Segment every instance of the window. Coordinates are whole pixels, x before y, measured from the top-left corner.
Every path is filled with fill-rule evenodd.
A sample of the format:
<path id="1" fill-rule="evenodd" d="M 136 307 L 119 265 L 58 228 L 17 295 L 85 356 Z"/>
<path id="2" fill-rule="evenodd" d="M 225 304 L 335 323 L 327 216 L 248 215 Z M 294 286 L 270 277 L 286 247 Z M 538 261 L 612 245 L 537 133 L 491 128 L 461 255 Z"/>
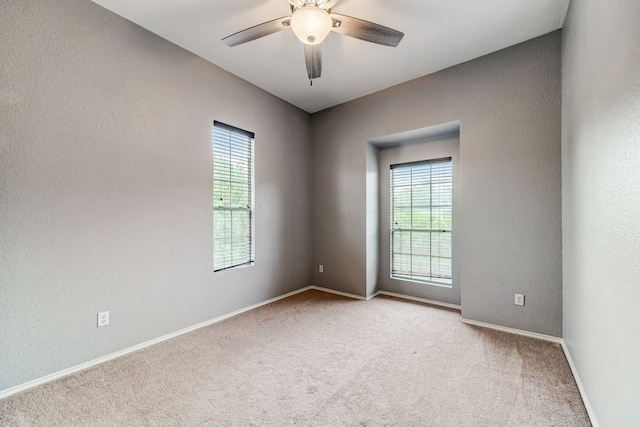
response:
<path id="1" fill-rule="evenodd" d="M 254 263 L 255 234 L 254 229 L 254 134 L 216 121 L 213 130 L 213 259 L 214 272 L 222 270 Z"/>
<path id="2" fill-rule="evenodd" d="M 402 279 L 448 286 L 452 283 L 452 158 L 434 160 L 394 165 L 390 166 L 391 234 L 391 278 Z"/>

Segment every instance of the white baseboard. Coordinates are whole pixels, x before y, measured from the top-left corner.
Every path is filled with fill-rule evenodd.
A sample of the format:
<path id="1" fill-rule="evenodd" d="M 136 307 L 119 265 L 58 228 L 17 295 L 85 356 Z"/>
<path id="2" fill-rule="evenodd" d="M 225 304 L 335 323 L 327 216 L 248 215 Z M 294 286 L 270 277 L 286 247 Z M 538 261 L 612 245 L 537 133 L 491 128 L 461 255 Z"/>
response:
<path id="1" fill-rule="evenodd" d="M 210 325 L 263 306 L 308 290 L 315 290 L 338 295 L 354 299 L 367 301 L 381 294 L 394 297 L 418 301 L 436 305 L 441 305 L 447 307 L 460 309 L 460 307 L 454 305 L 402 295 L 384 291 L 380 291 L 368 297 L 353 294 L 316 286 L 308 286 L 280 296 L 243 308 L 235 311 L 209 320 L 183 329 L 130 347 L 120 351 L 106 355 L 25 383 L 0 391 L 0 400 L 14 394 L 37 386 L 75 373 L 133 352 Z"/>
<path id="2" fill-rule="evenodd" d="M 354 299 L 363 300 L 365 301 L 371 299 L 358 295 L 344 292 L 331 289 L 312 285 L 303 289 L 306 290 L 311 289 L 324 292 L 342 296 Z"/>
<path id="3" fill-rule="evenodd" d="M 461 306 L 385 291 L 379 291 L 367 297 L 316 286 L 308 286 L 280 296 L 255 304 L 186 328 L 142 343 L 128 348 L 45 376 L 11 388 L 0 391 L 0 399 L 57 379 L 61 378 L 150 346 L 213 324 L 260 307 L 309 290 L 315 290 L 338 295 L 354 299 L 367 301 L 379 295 L 383 295 L 460 310 Z M 530 337 L 561 344 L 563 350 L 593 426 L 599 427 L 594 412 L 565 342 L 561 338 L 514 329 L 477 321 L 461 318 L 463 323 Z"/>
<path id="4" fill-rule="evenodd" d="M 562 338 L 515 329 L 477 321 L 462 318 L 460 319 L 463 323 L 510 333 L 556 343 L 560 344 L 570 368 L 583 402 L 591 423 L 593 427 L 599 427 L 599 424 L 596 418 L 595 413 L 591 405 L 587 394 L 579 375 L 568 348 L 564 339 Z"/>
<path id="5" fill-rule="evenodd" d="M 583 401 L 584 405 L 593 427 L 600 427 L 596 417 L 592 406 L 588 398 L 587 394 L 576 367 L 574 363 L 569 350 L 566 344 L 565 340 L 562 340 L 562 348 L 569 365 L 579 391 Z"/>
<path id="6" fill-rule="evenodd" d="M 369 297 L 365 297 L 353 294 L 316 286 L 308 286 L 280 296 L 252 305 L 180 330 L 130 347 L 80 364 L 36 379 L 4 390 L 0 390 L 0 400 L 12 395 L 60 378 L 73 374 L 94 366 L 164 341 L 210 325 L 274 302 L 312 289 L 359 300 L 369 300 L 382 292 L 379 292 Z M 411 299 L 414 298 L 397 294 L 392 295 L 401 298 Z"/>
<path id="7" fill-rule="evenodd" d="M 22 384 L 0 391 L 0 400 L 14 394 L 37 386 L 81 371 L 94 366 L 150 346 L 213 324 L 260 307 L 311 289 L 313 288 L 309 286 L 288 293 L 238 310 L 212 319 L 180 330 L 133 346 L 117 352 L 68 368 Z"/>
<path id="8" fill-rule="evenodd" d="M 308 286 L 280 296 L 249 306 L 169 334 L 138 344 L 120 351 L 103 356 L 92 360 L 36 379 L 4 390 L 0 391 L 0 400 L 12 395 L 60 378 L 73 374 L 94 366 L 164 341 L 210 325 L 282 299 L 313 289 L 320 291 L 339 295 L 350 298 L 361 300 L 369 300 L 367 298 L 353 294 L 315 286 Z"/>
<path id="9" fill-rule="evenodd" d="M 387 291 L 378 291 L 373 294 L 366 297 L 322 287 L 315 286 L 311 286 L 305 289 L 312 289 L 355 299 L 368 301 L 380 295 L 390 296 L 391 297 L 413 301 L 444 307 L 461 311 L 461 306 L 453 304 L 447 303 L 416 297 L 406 295 Z"/>
<path id="10" fill-rule="evenodd" d="M 379 291 L 371 297 L 374 297 L 378 295 L 384 295 L 402 299 L 414 301 L 428 304 L 452 309 L 459 311 L 461 311 L 461 306 L 454 304 L 441 302 L 417 297 L 409 296 L 392 292 L 386 291 Z"/>
<path id="11" fill-rule="evenodd" d="M 505 332 L 513 334 L 520 335 L 561 344 L 563 342 L 562 338 L 557 337 L 543 334 L 535 333 L 518 329 L 506 327 L 488 323 L 468 319 L 460 318 L 461 322 L 467 324 L 491 329 Z"/>

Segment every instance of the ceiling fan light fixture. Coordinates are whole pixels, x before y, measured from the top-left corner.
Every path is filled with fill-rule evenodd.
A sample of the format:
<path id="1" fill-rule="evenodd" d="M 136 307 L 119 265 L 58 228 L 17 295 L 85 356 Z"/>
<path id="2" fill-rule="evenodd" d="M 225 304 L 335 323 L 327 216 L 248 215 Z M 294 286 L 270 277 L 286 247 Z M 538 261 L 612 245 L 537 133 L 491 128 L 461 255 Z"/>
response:
<path id="1" fill-rule="evenodd" d="M 313 5 L 307 5 L 294 12 L 291 18 L 291 28 L 299 40 L 303 43 L 309 45 L 316 45 L 322 42 L 327 36 L 331 30 L 333 23 L 332 19 L 326 11 Z"/>

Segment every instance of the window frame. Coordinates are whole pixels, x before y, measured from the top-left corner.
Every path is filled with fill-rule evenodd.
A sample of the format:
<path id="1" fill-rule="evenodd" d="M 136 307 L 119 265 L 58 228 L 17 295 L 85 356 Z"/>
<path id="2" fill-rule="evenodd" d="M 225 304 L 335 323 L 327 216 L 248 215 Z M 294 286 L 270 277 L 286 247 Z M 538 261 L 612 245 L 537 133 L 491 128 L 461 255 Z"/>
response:
<path id="1" fill-rule="evenodd" d="M 389 165 L 389 192 L 390 245 L 389 249 L 390 275 L 391 279 L 408 281 L 450 288 L 453 286 L 454 262 L 453 258 L 454 234 L 453 226 L 454 218 L 453 194 L 454 190 L 454 163 L 452 157 L 440 158 L 394 164 Z M 414 227 L 414 186 L 420 185 L 424 186 L 424 182 L 417 184 L 413 184 L 413 174 L 414 168 L 418 168 L 430 164 L 428 183 L 429 187 L 428 205 L 419 206 L 415 209 L 428 209 L 429 227 Z M 429 233 L 428 250 L 415 250 L 414 239 L 414 233 Z M 408 207 L 411 225 L 407 228 L 398 226 L 396 219 L 397 212 Z M 405 206 L 395 201 L 401 197 L 395 191 L 400 187 L 410 188 L 409 205 Z M 433 172 L 433 165 L 447 164 L 447 173 L 442 180 L 434 181 Z M 444 215 L 448 227 L 434 227 L 434 208 L 440 211 L 440 215 Z M 429 265 L 426 270 L 418 271 L 414 266 L 414 256 L 428 259 Z M 399 252 L 398 247 L 402 245 L 402 240 L 396 247 L 396 239 L 400 240 L 401 233 L 409 236 L 408 253 Z M 409 170 L 410 175 L 409 182 L 397 183 L 399 173 Z M 399 258 L 409 256 L 408 268 L 400 268 Z M 434 258 L 445 265 L 445 270 L 449 274 L 442 274 L 441 263 L 434 268 Z M 439 184 L 448 191 L 441 191 L 433 192 L 434 183 Z M 440 197 L 440 203 L 433 203 L 436 196 Z M 441 237 L 445 235 L 449 235 L 445 242 Z M 438 236 L 436 244 L 434 244 L 434 236 Z M 406 251 L 406 239 L 404 247 Z"/>
<path id="2" fill-rule="evenodd" d="M 255 261 L 255 134 L 251 132 L 214 120 L 212 132 L 213 176 L 213 198 L 212 202 L 213 228 L 213 271 L 217 272 L 247 266 L 254 265 Z M 242 205 L 233 205 L 234 188 L 241 191 L 243 185 L 247 186 L 245 195 L 241 195 Z M 238 218 L 248 230 L 248 234 L 234 234 L 234 224 L 238 222 Z M 236 166 L 244 164 L 246 171 L 233 177 L 234 161 Z M 236 258 L 235 251 L 239 248 L 240 257 Z M 228 183 L 228 191 L 216 190 L 224 188 Z M 221 250 L 221 244 L 225 244 L 227 248 Z M 226 147 L 222 151 L 217 147 Z M 228 176 L 225 170 L 228 166 Z M 226 160 L 221 163 L 220 158 Z"/>

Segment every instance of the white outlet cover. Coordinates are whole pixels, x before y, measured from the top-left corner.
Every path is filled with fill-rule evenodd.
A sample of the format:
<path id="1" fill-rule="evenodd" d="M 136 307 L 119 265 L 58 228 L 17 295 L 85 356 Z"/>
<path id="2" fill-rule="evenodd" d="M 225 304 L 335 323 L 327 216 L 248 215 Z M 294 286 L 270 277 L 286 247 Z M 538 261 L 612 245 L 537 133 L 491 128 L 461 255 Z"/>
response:
<path id="1" fill-rule="evenodd" d="M 104 326 L 109 324 L 109 312 L 107 311 L 103 312 L 98 313 L 97 318 L 98 323 L 97 324 L 98 327 Z"/>
<path id="2" fill-rule="evenodd" d="M 522 294 L 515 294 L 515 302 L 514 300 L 515 305 L 524 306 L 525 296 Z"/>

